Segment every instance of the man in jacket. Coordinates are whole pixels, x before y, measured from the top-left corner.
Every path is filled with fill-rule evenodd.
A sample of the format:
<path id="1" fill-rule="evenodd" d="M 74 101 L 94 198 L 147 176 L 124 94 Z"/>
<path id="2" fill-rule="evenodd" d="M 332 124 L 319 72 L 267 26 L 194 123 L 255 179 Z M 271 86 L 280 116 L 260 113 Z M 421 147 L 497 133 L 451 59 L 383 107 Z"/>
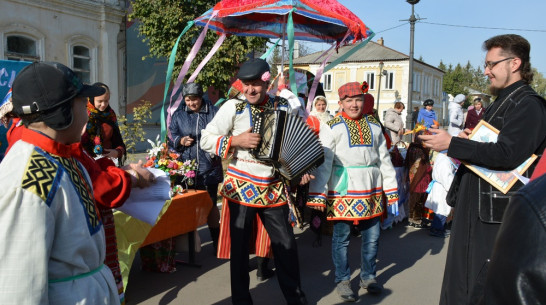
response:
<path id="1" fill-rule="evenodd" d="M 484 119 L 500 131 L 497 142 L 483 143 L 467 139 L 470 129 L 454 138 L 442 129 L 431 129 L 434 134 L 421 136 L 426 146 L 438 151 L 448 149 L 449 156 L 471 164 L 494 170 L 511 171 L 521 164 L 534 153 L 539 155 L 546 146 L 546 102 L 529 86 L 533 76 L 529 60 L 530 46 L 529 42 L 521 36 L 509 34 L 492 37 L 484 42 L 484 48 L 487 52 L 485 60 L 485 75 L 490 79 L 490 92 L 498 97 L 484 115 Z M 483 289 L 486 262 L 491 256 L 494 241 L 500 226 L 501 220 L 510 197 L 522 185 L 519 181 L 505 196 L 472 171 L 461 164 L 448 195 L 448 204 L 455 206 L 455 212 L 445 271 L 440 304 L 475 304 Z"/>

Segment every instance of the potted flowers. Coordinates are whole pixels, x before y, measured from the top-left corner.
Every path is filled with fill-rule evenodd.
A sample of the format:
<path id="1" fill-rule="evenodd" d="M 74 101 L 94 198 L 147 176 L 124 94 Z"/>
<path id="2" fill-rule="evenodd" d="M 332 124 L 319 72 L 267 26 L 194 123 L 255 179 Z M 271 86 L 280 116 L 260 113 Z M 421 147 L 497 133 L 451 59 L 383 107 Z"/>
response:
<path id="1" fill-rule="evenodd" d="M 180 155 L 171 150 L 169 150 L 166 143 L 159 140 L 159 135 L 158 135 L 155 143 L 148 139 L 147 141 L 153 146 L 148 151 L 148 155 L 146 159 L 145 167 L 157 168 L 165 172 L 170 179 L 171 183 L 171 196 L 185 192 L 189 186 L 194 184 L 194 179 L 196 175 L 197 165 L 195 160 L 187 160 L 183 162 L 178 160 Z"/>

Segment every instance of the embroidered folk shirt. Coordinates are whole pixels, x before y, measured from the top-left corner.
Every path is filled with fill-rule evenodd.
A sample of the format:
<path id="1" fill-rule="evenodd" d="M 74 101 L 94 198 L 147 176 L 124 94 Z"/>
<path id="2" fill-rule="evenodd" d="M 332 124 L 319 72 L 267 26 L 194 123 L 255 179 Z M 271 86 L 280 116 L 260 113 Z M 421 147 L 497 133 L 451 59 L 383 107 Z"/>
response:
<path id="1" fill-rule="evenodd" d="M 0 250 L 0 304 L 119 304 L 119 298 L 112 273 L 103 263 L 105 258 L 105 237 L 102 223 L 94 202 L 90 179 L 84 167 L 74 156 L 75 150 L 81 150 L 80 144 L 64 145 L 56 142 L 36 132 L 23 128 L 22 133 L 22 140 L 15 143 L 0 165 L 0 178 L 3 190 L 0 194 L 0 239 L 3 245 Z"/>
<path id="2" fill-rule="evenodd" d="M 382 203 L 384 195 L 388 204 L 395 204 L 398 200 L 398 189 L 395 171 L 390 158 L 379 122 L 371 115 L 365 115 L 358 119 L 352 119 L 344 114 L 329 121 L 327 125 L 321 125 L 319 136 L 325 148 L 325 162 L 314 171 L 315 179 L 311 180 L 308 201 L 308 206 L 319 206 L 326 207 L 327 220 L 351 220 L 355 221 L 373 218 L 381 215 L 385 208 Z"/>
<path id="3" fill-rule="evenodd" d="M 231 155 L 231 138 L 245 132 L 254 124 L 253 118 L 258 112 L 274 108 L 275 102 L 274 97 L 267 97 L 261 105 L 250 105 L 246 100 L 232 99 L 225 102 L 213 119 L 202 132 L 200 146 L 204 150 L 224 158 L 232 157 L 225 176 L 223 186 L 220 191 L 221 195 L 227 199 L 245 205 L 257 207 L 270 207 L 283 205 L 287 203 L 286 193 L 284 185 L 276 175 L 273 167 L 255 159 L 247 149 L 236 148 Z M 294 101 L 284 98 L 276 102 L 278 110 L 283 110 L 294 114 L 298 112 L 298 107 L 294 107 Z M 292 93 L 288 97 L 298 99 Z M 284 92 L 289 90 L 282 90 L 281 97 Z"/>

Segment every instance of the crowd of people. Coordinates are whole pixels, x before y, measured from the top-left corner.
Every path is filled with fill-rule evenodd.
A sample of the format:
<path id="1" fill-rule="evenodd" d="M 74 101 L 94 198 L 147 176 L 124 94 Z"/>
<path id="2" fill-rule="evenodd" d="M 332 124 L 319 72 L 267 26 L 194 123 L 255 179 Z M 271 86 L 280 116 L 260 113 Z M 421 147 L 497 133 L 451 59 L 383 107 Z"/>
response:
<path id="1" fill-rule="evenodd" d="M 220 108 L 204 98 L 203 88 L 198 83 L 187 83 L 174 97 L 181 94 L 183 102 L 173 115 L 169 128 L 169 148 L 179 153 L 181 160 L 197 160 L 198 168 L 194 188 L 208 191 L 213 206 L 206 220 L 216 256 L 230 259 L 231 300 L 233 304 L 254 304 L 249 288 L 249 245 L 254 243 L 259 262 L 258 279 L 264 280 L 274 275 L 266 266 L 273 257 L 275 274 L 287 304 L 309 304 L 301 282 L 297 242 L 294 235 L 294 190 L 305 193 L 304 204 L 325 219 L 332 228 L 331 262 L 334 272 L 334 289 L 342 301 L 355 302 L 359 296 L 352 288 L 348 249 L 352 235 L 360 236 L 360 260 L 359 287 L 371 294 L 382 294 L 384 287 L 376 278 L 376 263 L 381 225 L 387 215 L 405 215 L 409 229 L 428 229 L 431 237 L 450 238 L 440 304 L 490 304 L 543 303 L 546 296 L 541 288 L 546 281 L 542 258 L 527 251 L 523 262 L 519 248 L 536 248 L 543 253 L 545 202 L 540 194 L 544 185 L 545 158 L 522 174 L 533 178 L 527 187 L 523 178 L 503 196 L 483 178 L 470 169 L 472 165 L 500 171 L 511 171 L 533 154 L 541 155 L 546 147 L 546 101 L 531 88 L 532 74 L 529 57 L 530 45 L 522 36 L 500 34 L 485 41 L 485 75 L 489 77 L 491 93 L 498 98 L 485 110 L 480 98 L 475 99 L 465 118 L 463 108 L 467 96 L 457 94 L 449 104 L 449 125 L 440 127 L 432 99 L 423 100 L 423 108 L 412 113 L 413 126 L 405 128 L 401 116 L 406 106 L 397 101 L 380 122 L 374 109 L 374 98 L 357 82 L 344 83 L 338 90 L 339 111 L 335 116 L 329 115 L 327 98 L 320 94 L 313 101 L 309 118 L 305 114 L 305 101 L 290 91 L 281 76 L 273 96 L 268 91 L 272 82 L 269 63 L 262 59 L 250 59 L 241 65 L 236 75 L 238 84 Z M 32 63 L 21 71 L 14 80 L 9 101 L 4 104 L 2 121 L 12 123 L 6 138 L 10 145 L 0 166 L 0 176 L 4 190 L 0 197 L 0 238 L 4 245 L 0 255 L 0 304 L 124 304 L 123 284 L 120 272 L 112 210 L 126 202 L 132 187 L 148 187 L 156 178 L 139 163 L 125 164 L 127 153 L 114 110 L 109 106 L 110 90 L 104 82 L 85 86 L 68 67 L 58 63 Z M 319 167 L 290 182 L 281 177 L 276 166 L 254 156 L 265 137 L 252 131 L 258 114 L 280 109 L 306 120 L 324 149 L 324 159 Z M 487 143 L 469 140 L 469 136 L 481 119 L 499 130 L 498 141 Z M 403 163 L 393 161 L 399 149 L 404 150 Z M 222 213 L 216 206 L 219 194 L 222 199 Z M 230 159 L 227 168 L 222 169 L 222 159 Z M 538 232 L 540 237 L 532 239 L 528 236 Z M 421 122 L 425 129 L 413 130 Z M 406 144 L 407 134 L 411 134 L 411 143 Z M 519 219 L 527 219 L 523 227 Z"/>

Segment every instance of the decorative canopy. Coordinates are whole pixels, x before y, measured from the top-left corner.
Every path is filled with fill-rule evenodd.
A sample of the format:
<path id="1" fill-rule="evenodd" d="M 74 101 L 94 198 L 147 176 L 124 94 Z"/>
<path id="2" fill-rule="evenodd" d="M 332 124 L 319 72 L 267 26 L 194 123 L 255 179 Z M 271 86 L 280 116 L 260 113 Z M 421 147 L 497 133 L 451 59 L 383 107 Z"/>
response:
<path id="1" fill-rule="evenodd" d="M 205 26 L 210 19 L 209 27 L 221 33 L 245 36 L 256 36 L 270 38 L 288 38 L 286 27 L 288 14 L 293 11 L 294 39 L 317 42 L 341 42 L 348 30 L 350 34 L 346 39 L 355 41 L 365 39 L 373 32 L 353 13 L 335 0 L 222 0 L 211 9 L 194 21 L 198 26 Z"/>

